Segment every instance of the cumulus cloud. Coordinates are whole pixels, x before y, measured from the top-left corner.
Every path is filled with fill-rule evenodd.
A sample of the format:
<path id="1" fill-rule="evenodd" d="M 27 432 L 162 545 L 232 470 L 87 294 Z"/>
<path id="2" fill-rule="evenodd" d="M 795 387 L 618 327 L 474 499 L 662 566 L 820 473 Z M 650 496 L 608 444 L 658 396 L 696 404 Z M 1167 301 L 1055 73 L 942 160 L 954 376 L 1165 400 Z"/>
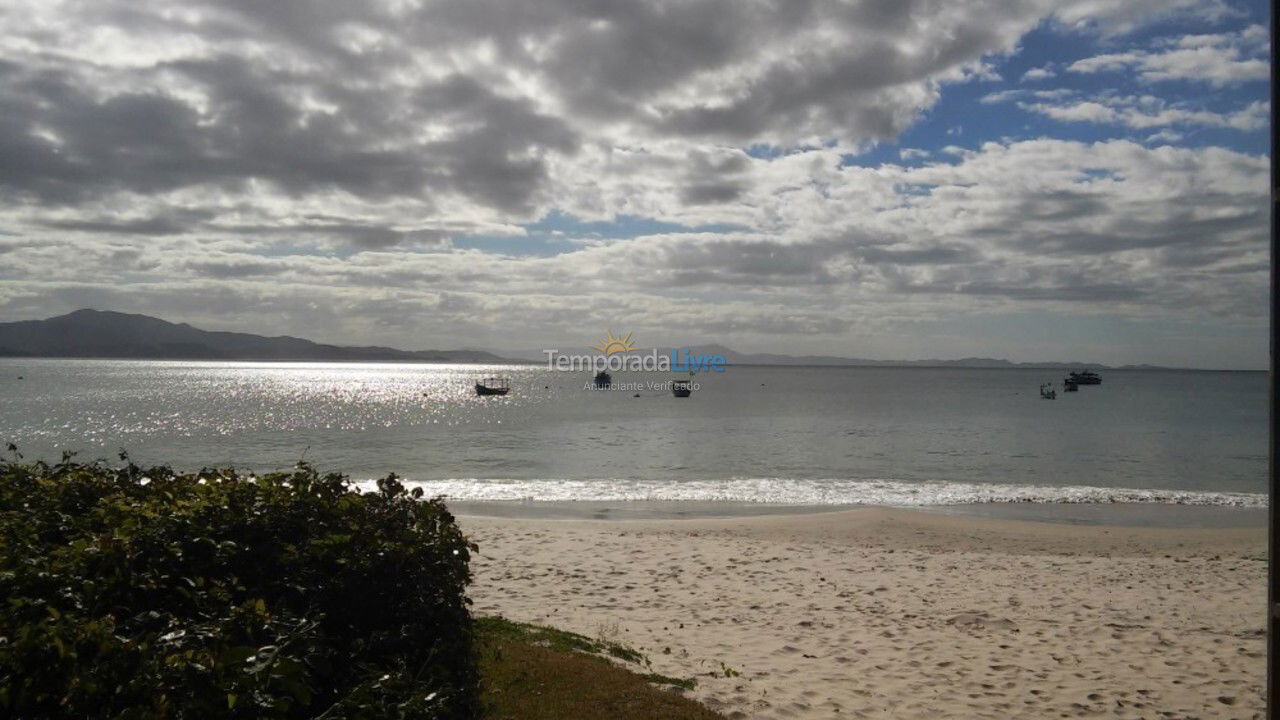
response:
<path id="1" fill-rule="evenodd" d="M 800 145 L 836 141 L 849 146 L 892 138 L 937 101 L 942 84 L 990 74 L 984 56 L 1012 50 L 1022 34 L 1049 15 L 1072 22 L 1148 16 L 1120 2 L 946 2 L 846 4 L 829 2 L 743 3 L 719 0 L 679 3 L 640 2 L 587 8 L 566 0 L 544 0 L 516 11 L 498 0 L 417 3 L 99 3 L 11 2 L 1 11 L 0 84 L 4 96 L 0 133 L 0 186 L 10 198 L 55 205 L 80 202 L 114 192 L 152 193 L 193 186 L 250 194 L 260 182 L 293 196 L 337 191 L 375 202 L 400 196 L 474 205 L 481 216 L 532 217 L 548 207 L 553 159 L 573 156 L 585 143 L 631 144 L 675 137 L 714 143 Z M 689 192 L 691 202 L 729 196 L 728 189 Z M 446 212 L 425 202 L 423 212 Z"/>
<path id="2" fill-rule="evenodd" d="M 1021 109 L 1041 114 L 1059 121 L 1121 125 L 1129 128 L 1142 129 L 1171 126 L 1195 126 L 1224 128 L 1247 131 L 1263 129 L 1269 124 L 1270 104 L 1264 101 L 1256 101 L 1232 112 L 1221 112 L 1192 107 L 1187 104 L 1174 104 L 1153 96 L 1102 95 L 1091 99 L 1077 99 L 1055 102 L 1019 102 Z"/>
<path id="3" fill-rule="evenodd" d="M 1134 0 L 1130 2 L 1114 3 L 1107 0 L 1084 0 L 1076 3 L 1065 3 L 1057 9 L 1056 18 L 1065 25 L 1075 28 L 1092 30 L 1107 36 L 1124 35 L 1154 22 L 1188 21 L 1193 23 L 1213 25 L 1227 18 L 1239 16 L 1242 12 L 1224 0 Z"/>
<path id="4" fill-rule="evenodd" d="M 1037 67 L 1026 71 L 1021 78 L 1021 82 L 1031 82 L 1049 79 L 1055 77 L 1056 73 L 1051 68 L 1045 67 Z"/>
<path id="5" fill-rule="evenodd" d="M 649 334 L 668 333 L 676 317 L 684 333 L 714 333 L 717 329 L 773 326 L 803 333 L 872 326 L 891 318 L 955 309 L 957 301 L 979 308 L 1093 306 L 1140 315 L 1178 306 L 1182 315 L 1261 320 L 1266 292 L 1266 159 L 1215 149 L 1149 148 L 1126 140 L 1092 144 L 1038 140 L 988 145 L 963 152 L 958 162 L 870 168 L 840 166 L 837 152 L 815 151 L 772 161 L 754 159 L 744 199 L 772 217 L 781 231 L 661 234 L 597 242 L 550 257 L 512 257 L 459 249 L 430 252 L 391 247 L 347 258 L 298 253 L 266 258 L 238 239 L 197 243 L 183 238 L 153 239 L 145 243 L 72 239 L 10 249 L 7 266 L 23 278 L 5 285 L 10 307 L 35 302 L 69 307 L 93 298 L 132 309 L 163 314 L 182 310 L 220 325 L 220 313 L 261 306 L 256 322 L 285 318 L 317 327 L 334 313 L 345 316 L 324 335 L 343 330 L 364 341 L 387 337 L 378 316 L 413 317 L 393 338 L 409 346 L 417 336 L 455 337 L 474 324 L 570 334 L 584 306 Z M 162 281 L 127 289 L 121 280 L 148 264 Z M 214 299 L 208 306 L 194 300 L 207 294 Z"/>
<path id="6" fill-rule="evenodd" d="M 1066 68 L 1069 72 L 1083 74 L 1129 70 L 1136 71 L 1141 79 L 1150 82 L 1181 80 L 1206 83 L 1218 87 L 1252 81 L 1265 81 L 1270 73 L 1268 30 L 1260 25 L 1252 25 L 1240 31 L 1229 33 L 1189 35 L 1156 41 L 1153 49 L 1103 54 L 1075 61 Z"/>
<path id="7" fill-rule="evenodd" d="M 1146 142 L 1150 144 L 1163 143 L 1176 143 L 1180 141 L 1184 138 L 1183 134 L 1169 129 L 1165 129 L 1147 136 Z"/>
<path id="8" fill-rule="evenodd" d="M 1175 126 L 1223 128 L 1246 132 L 1263 129 L 1269 125 L 1270 105 L 1268 101 L 1253 101 L 1235 109 L 1216 108 L 1207 110 L 1204 104 L 1185 101 L 1173 102 L 1154 95 L 1128 95 L 1112 91 L 1090 93 L 1064 88 L 1032 91 L 1020 89 L 1011 89 L 990 93 L 979 99 L 981 103 L 991 105 L 1014 102 L 1023 110 L 1064 122 L 1078 122 L 1120 126 L 1135 129 L 1146 129 Z"/>

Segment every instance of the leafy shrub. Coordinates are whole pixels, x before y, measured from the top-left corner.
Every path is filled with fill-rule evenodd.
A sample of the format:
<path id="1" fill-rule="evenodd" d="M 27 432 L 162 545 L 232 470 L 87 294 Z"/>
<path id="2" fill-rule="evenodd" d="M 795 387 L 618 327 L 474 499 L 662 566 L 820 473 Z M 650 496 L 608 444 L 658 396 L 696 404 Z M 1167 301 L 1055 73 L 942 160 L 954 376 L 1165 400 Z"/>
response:
<path id="1" fill-rule="evenodd" d="M 319 473 L 303 463 L 290 472 L 253 477 L 222 469 L 183 474 L 167 468 L 74 463 L 66 456 L 59 465 L 0 463 L 0 716 L 29 718 L 464 718 L 477 714 L 478 680 L 465 587 L 470 581 L 469 544 L 440 500 L 423 500 L 392 476 L 378 481 L 378 492 L 358 493 L 344 475 Z"/>

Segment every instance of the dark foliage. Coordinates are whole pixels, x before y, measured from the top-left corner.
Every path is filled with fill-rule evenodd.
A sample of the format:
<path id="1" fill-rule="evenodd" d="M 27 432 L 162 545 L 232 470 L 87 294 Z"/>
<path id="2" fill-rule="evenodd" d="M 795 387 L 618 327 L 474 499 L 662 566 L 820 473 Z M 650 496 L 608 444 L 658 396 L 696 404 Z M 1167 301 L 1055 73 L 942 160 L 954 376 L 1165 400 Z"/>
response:
<path id="1" fill-rule="evenodd" d="M 358 493 L 343 475 L 322 475 L 303 463 L 291 472 L 254 477 L 222 469 L 182 475 L 166 467 L 147 468 L 75 463 L 66 458 L 59 464 L 0 464 L 0 716 L 35 718 L 465 718 L 478 712 L 478 681 L 467 598 L 470 546 L 440 500 L 423 500 L 391 476 L 378 482 L 378 492 Z"/>

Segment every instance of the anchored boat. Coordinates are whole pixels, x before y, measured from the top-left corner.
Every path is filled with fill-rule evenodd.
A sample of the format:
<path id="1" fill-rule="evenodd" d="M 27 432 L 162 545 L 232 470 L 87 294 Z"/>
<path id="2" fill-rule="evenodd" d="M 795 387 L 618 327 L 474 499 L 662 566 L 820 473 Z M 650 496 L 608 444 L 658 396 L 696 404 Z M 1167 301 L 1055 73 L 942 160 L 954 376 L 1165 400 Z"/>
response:
<path id="1" fill-rule="evenodd" d="M 1089 370 L 1085 370 L 1081 372 L 1070 372 L 1065 380 L 1080 385 L 1100 385 L 1102 381 L 1101 377 Z"/>
<path id="2" fill-rule="evenodd" d="M 475 390 L 477 395 L 482 396 L 498 396 L 507 395 L 510 390 L 509 382 L 506 378 L 494 377 L 484 378 L 475 382 Z"/>

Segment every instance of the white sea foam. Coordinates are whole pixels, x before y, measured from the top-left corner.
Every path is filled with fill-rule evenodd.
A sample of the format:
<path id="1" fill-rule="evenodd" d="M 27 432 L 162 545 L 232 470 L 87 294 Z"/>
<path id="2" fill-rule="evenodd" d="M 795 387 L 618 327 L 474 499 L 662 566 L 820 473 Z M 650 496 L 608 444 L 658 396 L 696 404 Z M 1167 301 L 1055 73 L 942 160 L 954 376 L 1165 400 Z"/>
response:
<path id="1" fill-rule="evenodd" d="M 908 507 L 992 503 L 1138 503 L 1247 507 L 1267 507 L 1266 494 L 1165 489 L 1148 489 L 949 482 L 918 482 L 884 479 L 808 479 L 756 478 L 669 481 L 614 479 L 461 479 L 405 482 L 409 487 L 421 487 L 427 495 L 469 501 L 581 501 L 604 502 L 641 501 L 714 501 L 793 505 L 867 505 Z M 372 487 L 372 481 L 361 485 Z"/>

